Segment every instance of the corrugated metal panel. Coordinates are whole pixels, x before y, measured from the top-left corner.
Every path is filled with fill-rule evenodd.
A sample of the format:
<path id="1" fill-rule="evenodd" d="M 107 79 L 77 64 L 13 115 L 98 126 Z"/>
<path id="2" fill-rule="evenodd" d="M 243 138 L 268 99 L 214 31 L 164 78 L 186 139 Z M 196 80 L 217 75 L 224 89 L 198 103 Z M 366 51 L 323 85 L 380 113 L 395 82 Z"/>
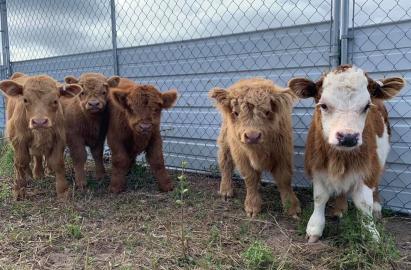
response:
<path id="1" fill-rule="evenodd" d="M 407 84 L 398 97 L 386 102 L 392 128 L 392 145 L 387 162 L 386 171 L 380 184 L 381 194 L 385 202 L 385 206 L 403 211 L 411 212 L 411 110 L 411 47 L 410 38 L 403 33 L 410 33 L 411 25 L 411 20 L 405 21 L 360 27 L 354 29 L 354 39 L 350 42 L 350 47 L 352 63 L 359 66 L 370 73 L 371 76 L 376 79 L 393 76 L 402 76 L 407 80 Z"/>

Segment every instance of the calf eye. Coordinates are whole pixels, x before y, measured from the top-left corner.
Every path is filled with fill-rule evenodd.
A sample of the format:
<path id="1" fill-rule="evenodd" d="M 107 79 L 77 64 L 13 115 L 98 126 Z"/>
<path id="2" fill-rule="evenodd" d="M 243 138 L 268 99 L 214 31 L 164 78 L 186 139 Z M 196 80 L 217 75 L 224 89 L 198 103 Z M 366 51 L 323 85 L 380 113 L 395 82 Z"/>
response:
<path id="1" fill-rule="evenodd" d="M 371 104 L 369 103 L 364 107 L 363 112 L 364 113 L 366 113 L 369 109 Z"/>
<path id="2" fill-rule="evenodd" d="M 103 91 L 102 94 L 105 95 L 106 95 L 106 91 Z"/>
<path id="3" fill-rule="evenodd" d="M 239 115 L 239 113 L 235 111 L 233 111 L 232 114 L 233 116 L 238 117 Z"/>
<path id="4" fill-rule="evenodd" d="M 83 96 L 86 94 L 83 92 L 81 92 L 80 95 Z"/>
<path id="5" fill-rule="evenodd" d="M 58 103 L 57 99 L 56 101 L 55 99 L 53 102 L 54 105 L 57 105 Z"/>
<path id="6" fill-rule="evenodd" d="M 325 104 L 320 104 L 321 109 L 322 109 L 326 111 L 328 108 L 329 107 Z"/>
<path id="7" fill-rule="evenodd" d="M 23 103 L 26 103 L 27 105 L 28 101 L 25 97 L 23 101 L 25 102 Z"/>

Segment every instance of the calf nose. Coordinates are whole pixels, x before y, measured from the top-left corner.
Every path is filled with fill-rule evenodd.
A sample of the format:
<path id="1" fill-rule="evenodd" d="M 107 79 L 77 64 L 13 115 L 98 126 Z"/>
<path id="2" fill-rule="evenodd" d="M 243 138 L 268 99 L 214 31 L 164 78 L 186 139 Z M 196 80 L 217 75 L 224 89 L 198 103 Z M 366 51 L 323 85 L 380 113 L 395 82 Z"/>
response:
<path id="1" fill-rule="evenodd" d="M 145 132 L 145 131 L 149 131 L 151 129 L 152 125 L 151 123 L 140 123 L 139 126 L 141 129 L 141 130 Z"/>
<path id="2" fill-rule="evenodd" d="M 90 100 L 92 101 L 88 101 L 88 105 L 92 107 L 98 107 L 100 104 L 100 102 L 96 100 Z"/>
<path id="3" fill-rule="evenodd" d="M 36 119 L 34 118 L 30 121 L 32 122 L 32 126 L 35 127 L 43 127 L 47 126 L 48 122 L 48 119 L 46 118 L 38 118 Z"/>
<path id="4" fill-rule="evenodd" d="M 336 137 L 337 135 L 338 144 L 339 146 L 348 147 L 353 147 L 357 145 L 358 143 L 359 137 L 359 133 L 347 133 L 337 132 Z"/>
<path id="5" fill-rule="evenodd" d="M 247 132 L 244 134 L 245 138 L 245 142 L 248 144 L 254 144 L 258 143 L 261 137 L 261 132 L 250 131 L 252 132 Z"/>

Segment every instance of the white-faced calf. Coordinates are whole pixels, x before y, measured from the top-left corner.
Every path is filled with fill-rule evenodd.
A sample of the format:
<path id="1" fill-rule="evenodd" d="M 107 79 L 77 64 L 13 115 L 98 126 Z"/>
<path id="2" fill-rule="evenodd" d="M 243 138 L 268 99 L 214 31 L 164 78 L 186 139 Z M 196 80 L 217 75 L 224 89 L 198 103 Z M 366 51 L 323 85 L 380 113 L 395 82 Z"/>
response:
<path id="1" fill-rule="evenodd" d="M 340 201 L 344 200 L 344 194 L 350 194 L 355 205 L 359 209 L 366 215 L 371 217 L 373 210 L 377 212 L 381 211 L 378 196 L 378 185 L 389 150 L 390 127 L 388 121 L 388 113 L 382 101 L 393 97 L 404 87 L 404 79 L 397 77 L 389 78 L 379 81 L 374 81 L 362 70 L 354 66 L 343 65 L 328 73 L 316 82 L 302 78 L 291 79 L 288 86 L 301 98 L 314 98 L 316 104 L 313 119 L 308 134 L 305 156 L 305 168 L 308 175 L 313 179 L 314 211 L 307 225 L 306 232 L 310 242 L 316 242 L 321 237 L 325 224 L 325 206 L 331 195 L 340 195 Z M 379 238 L 373 222 L 367 224 L 375 240 Z"/>

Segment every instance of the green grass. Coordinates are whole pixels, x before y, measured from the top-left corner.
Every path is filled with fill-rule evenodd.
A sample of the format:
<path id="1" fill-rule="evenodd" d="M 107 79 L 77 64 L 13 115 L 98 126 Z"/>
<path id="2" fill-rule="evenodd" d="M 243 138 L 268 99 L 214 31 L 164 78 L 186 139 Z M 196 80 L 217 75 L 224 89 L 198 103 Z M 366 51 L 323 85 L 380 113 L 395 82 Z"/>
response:
<path id="1" fill-rule="evenodd" d="M 393 264 L 400 259 L 400 254 L 392 236 L 379 221 L 374 221 L 381 238 L 379 242 L 373 240 L 370 233 L 363 225 L 365 222 L 369 222 L 369 218 L 365 216 L 354 207 L 350 205 L 349 209 L 338 222 L 333 222 L 331 219 L 326 221 L 323 237 L 325 241 L 329 240 L 331 244 L 341 251 L 335 266 L 336 269 L 379 269 L 379 266 Z M 305 235 L 305 229 L 313 209 L 312 205 L 303 210 L 300 221 L 296 229 L 300 235 Z"/>
<path id="2" fill-rule="evenodd" d="M 259 241 L 256 241 L 252 243 L 242 255 L 243 258 L 246 264 L 249 269 L 276 269 L 277 261 L 272 252 L 270 248 L 265 244 Z"/>
<path id="3" fill-rule="evenodd" d="M 1 134 L 0 135 L 0 175 L 4 177 L 9 177 L 13 175 L 14 167 L 13 169 L 14 159 L 14 152 L 12 146 L 6 141 L 5 140 Z"/>

